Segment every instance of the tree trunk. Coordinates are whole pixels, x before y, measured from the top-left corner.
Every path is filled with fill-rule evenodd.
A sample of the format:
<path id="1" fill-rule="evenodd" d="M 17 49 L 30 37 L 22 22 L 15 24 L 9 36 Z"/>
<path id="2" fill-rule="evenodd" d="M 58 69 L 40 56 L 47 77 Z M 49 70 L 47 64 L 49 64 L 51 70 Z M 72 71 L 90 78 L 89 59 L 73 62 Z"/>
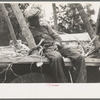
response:
<path id="1" fill-rule="evenodd" d="M 54 22 L 54 29 L 58 31 L 57 18 L 56 5 L 55 3 L 52 3 L 53 12 Z"/>
<path id="2" fill-rule="evenodd" d="M 15 4 L 11 3 L 12 10 L 13 10 L 16 17 L 22 30 L 22 34 L 25 38 L 28 44 L 29 48 L 37 47 L 36 46 L 35 41 L 33 36 L 28 26 L 22 13 L 20 9 L 21 8 L 19 8 L 17 3 Z"/>
<path id="3" fill-rule="evenodd" d="M 92 27 L 86 14 L 81 4 L 77 3 L 76 5 L 75 3 L 75 6 L 79 12 L 80 15 L 86 27 L 87 31 L 89 34 L 91 38 L 92 39 L 96 37 L 96 35 Z M 97 49 L 98 47 L 99 49 L 100 45 L 99 39 L 95 39 L 94 44 Z"/>
<path id="4" fill-rule="evenodd" d="M 0 4 L 3 12 L 4 14 L 5 20 L 7 23 L 10 33 L 12 39 L 15 45 L 17 44 L 17 41 L 15 33 L 13 27 L 9 18 L 8 13 L 4 5 L 5 4 Z"/>
<path id="5" fill-rule="evenodd" d="M 100 7 L 99 9 L 98 16 L 96 24 L 95 32 L 99 37 L 99 41 L 100 39 Z"/>

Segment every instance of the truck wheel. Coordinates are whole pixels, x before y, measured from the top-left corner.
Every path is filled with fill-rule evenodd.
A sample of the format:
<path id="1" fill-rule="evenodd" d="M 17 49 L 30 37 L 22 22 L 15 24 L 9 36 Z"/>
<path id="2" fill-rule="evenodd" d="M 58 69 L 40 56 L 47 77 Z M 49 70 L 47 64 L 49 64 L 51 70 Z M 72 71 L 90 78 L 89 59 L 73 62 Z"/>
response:
<path id="1" fill-rule="evenodd" d="M 53 83 L 54 82 L 52 77 L 49 76 L 45 74 L 37 73 L 28 73 L 30 74 L 26 74 L 21 76 L 14 79 L 11 83 Z"/>

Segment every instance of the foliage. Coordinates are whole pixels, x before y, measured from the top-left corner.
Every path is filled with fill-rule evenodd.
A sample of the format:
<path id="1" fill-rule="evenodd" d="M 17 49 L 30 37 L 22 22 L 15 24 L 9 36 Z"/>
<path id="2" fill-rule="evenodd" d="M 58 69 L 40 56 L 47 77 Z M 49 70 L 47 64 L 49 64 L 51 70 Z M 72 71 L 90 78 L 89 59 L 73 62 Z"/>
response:
<path id="1" fill-rule="evenodd" d="M 24 11 L 29 5 L 29 3 L 19 3 L 19 6 L 22 11 L 23 13 Z"/>
<path id="2" fill-rule="evenodd" d="M 59 29 L 58 27 L 59 31 L 60 31 L 68 33 L 81 33 L 86 31 L 85 25 L 84 25 L 83 21 L 82 21 L 78 11 L 77 10 L 74 5 L 75 4 L 70 3 L 68 4 L 62 4 L 58 5 L 56 10 L 57 10 L 58 25 Z M 92 15 L 96 12 L 92 9 L 91 8 L 92 5 L 91 4 L 87 4 L 84 8 L 89 19 L 91 24 L 95 27 L 95 25 L 92 19 L 91 20 L 91 15 Z"/>
<path id="3" fill-rule="evenodd" d="M 70 4 L 62 4 L 58 5 L 56 10 L 57 10 L 58 26 L 60 27 L 58 28 L 61 33 L 63 32 L 70 33 L 75 33 L 84 32 L 86 31 L 85 26 L 83 23 L 77 10 L 72 3 Z M 14 29 L 17 39 L 19 39 L 23 36 L 21 34 L 22 32 L 19 25 L 17 20 L 13 12 L 10 4 L 9 3 L 7 4 L 6 2 L 5 6 L 8 12 L 8 14 L 9 16 Z M 8 39 L 9 40 L 10 36 L 9 33 L 8 35 L 9 31 L 7 27 L 7 25 L 4 20 L 4 17 L 1 17 L 0 22 L 1 20 L 2 25 L 1 23 L 0 27 L 5 28 L 4 29 L 0 34 L 0 38 L 1 36 L 3 40 L 3 37 L 4 39 L 3 41 L 7 42 L 5 40 L 6 40 Z M 92 19 L 91 16 L 92 15 L 95 13 L 93 9 L 91 9 L 91 5 L 89 4 L 87 4 L 84 8 L 88 17 L 89 18 L 91 23 L 94 28 L 95 26 L 95 24 Z M 22 11 L 23 12 L 29 4 L 30 3 L 20 3 L 19 6 Z M 1 12 L 0 16 L 2 16 L 2 12 L 1 10 L 0 12 Z M 8 33 L 4 36 L 3 35 L 7 32 Z M 2 29 L 0 28 L 0 29 L 1 31 Z M 6 35 L 7 37 L 7 39 L 6 39 Z M 5 31 L 6 29 L 6 32 Z"/>
<path id="4" fill-rule="evenodd" d="M 86 13 L 89 19 L 91 19 L 91 15 L 95 14 L 95 13 L 94 9 L 91 9 L 92 4 L 91 6 L 91 4 L 86 4 L 84 7 Z"/>

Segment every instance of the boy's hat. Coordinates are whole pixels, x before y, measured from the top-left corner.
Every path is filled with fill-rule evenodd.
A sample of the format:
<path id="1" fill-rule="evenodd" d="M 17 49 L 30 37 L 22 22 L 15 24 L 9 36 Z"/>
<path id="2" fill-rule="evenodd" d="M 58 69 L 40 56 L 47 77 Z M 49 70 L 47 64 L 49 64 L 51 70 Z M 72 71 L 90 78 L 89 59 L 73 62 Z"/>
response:
<path id="1" fill-rule="evenodd" d="M 39 6 L 35 5 L 29 5 L 25 10 L 24 12 L 25 18 L 29 19 L 30 18 L 34 16 L 34 17 L 39 15 L 41 12 L 40 6 L 38 5 Z"/>

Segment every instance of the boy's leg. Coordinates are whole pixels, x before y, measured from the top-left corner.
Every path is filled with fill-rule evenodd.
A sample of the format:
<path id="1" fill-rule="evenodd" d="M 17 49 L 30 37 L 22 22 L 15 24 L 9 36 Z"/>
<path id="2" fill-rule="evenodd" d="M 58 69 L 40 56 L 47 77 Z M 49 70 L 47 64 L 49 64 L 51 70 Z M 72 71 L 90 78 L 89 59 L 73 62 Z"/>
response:
<path id="1" fill-rule="evenodd" d="M 56 82 L 61 83 L 67 83 L 68 81 L 65 75 L 65 74 L 64 70 L 65 72 L 64 67 L 65 67 L 63 59 L 61 54 L 57 51 L 53 51 L 51 52 L 47 52 L 45 53 L 47 57 L 48 58 L 49 58 L 51 66 L 51 69 L 53 73 L 54 79 L 55 77 Z"/>
<path id="2" fill-rule="evenodd" d="M 72 49 L 65 46 L 60 49 L 60 54 L 61 52 L 62 56 L 70 58 L 72 63 L 73 67 L 75 67 L 76 71 L 75 69 L 72 74 L 73 74 L 73 78 L 74 82 L 79 83 L 86 83 L 87 81 L 87 74 L 86 69 L 84 56 L 83 58 L 79 53 Z"/>

